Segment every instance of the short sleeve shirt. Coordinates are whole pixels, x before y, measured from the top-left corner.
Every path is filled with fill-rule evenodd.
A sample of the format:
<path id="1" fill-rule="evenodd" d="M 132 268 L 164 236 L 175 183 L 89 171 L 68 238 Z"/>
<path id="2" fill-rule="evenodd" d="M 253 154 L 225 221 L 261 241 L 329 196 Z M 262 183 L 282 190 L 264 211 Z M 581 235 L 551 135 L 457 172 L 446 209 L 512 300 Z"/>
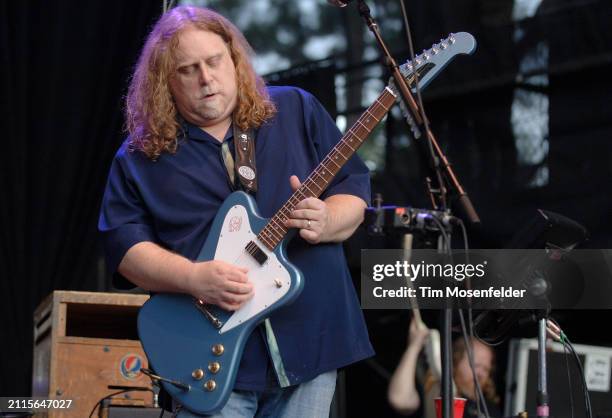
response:
<path id="1" fill-rule="evenodd" d="M 221 155 L 221 143 L 198 127 L 184 123 L 184 134 L 179 137 L 177 150 L 175 154 L 164 153 L 154 162 L 138 151 L 129 151 L 126 141 L 118 151 L 112 164 L 102 205 L 99 223 L 110 270 L 115 272 L 127 250 L 139 242 L 150 241 L 193 260 L 200 252 L 219 207 L 233 191 Z M 270 318 L 289 382 L 296 385 L 326 371 L 344 366 L 373 355 L 362 313 L 340 243 L 309 244 L 296 234 L 287 247 L 288 259 L 304 274 L 304 289 L 295 302 L 274 312 Z M 288 177 L 295 174 L 303 182 L 340 139 L 341 134 L 323 106 L 309 93 L 294 87 L 269 87 L 269 93 L 277 108 L 277 114 L 256 131 L 256 156 L 258 187 L 255 197 L 261 217 L 270 218 L 292 195 Z M 235 389 L 260 390 L 266 387 L 269 363 L 264 334 L 258 330 L 251 335 L 246 345 L 235 385 Z M 370 202 L 369 172 L 362 161 L 355 155 L 347 162 L 320 199 L 336 194 L 349 194 Z M 231 127 L 223 140 L 233 142 Z"/>

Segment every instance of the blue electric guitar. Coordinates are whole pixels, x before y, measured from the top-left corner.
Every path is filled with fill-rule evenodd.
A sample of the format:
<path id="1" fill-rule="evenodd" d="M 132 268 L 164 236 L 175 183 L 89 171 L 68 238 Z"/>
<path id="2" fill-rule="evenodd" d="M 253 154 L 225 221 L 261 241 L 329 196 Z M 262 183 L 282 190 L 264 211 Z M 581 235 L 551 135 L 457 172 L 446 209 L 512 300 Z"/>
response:
<path id="1" fill-rule="evenodd" d="M 297 298 L 303 287 L 303 276 L 286 258 L 287 232 L 284 222 L 298 202 L 308 197 L 319 197 L 343 165 L 354 153 L 399 97 L 392 81 L 382 93 L 273 217 L 269 219 L 260 218 L 254 199 L 243 192 L 235 192 L 228 197 L 218 211 L 207 239 L 198 256 L 197 261 L 220 260 L 248 268 L 248 277 L 254 288 L 254 297 L 233 313 L 186 295 L 176 294 L 156 294 L 141 308 L 138 318 L 139 335 L 150 364 L 167 392 L 184 407 L 196 413 L 209 414 L 220 410 L 225 404 L 232 391 L 245 343 L 255 327 L 276 310 Z M 424 88 L 457 54 L 470 54 L 476 47 L 475 39 L 469 33 L 458 33 L 450 36 L 399 68 L 410 86 L 414 87 L 414 71 L 419 74 L 419 87 Z"/>

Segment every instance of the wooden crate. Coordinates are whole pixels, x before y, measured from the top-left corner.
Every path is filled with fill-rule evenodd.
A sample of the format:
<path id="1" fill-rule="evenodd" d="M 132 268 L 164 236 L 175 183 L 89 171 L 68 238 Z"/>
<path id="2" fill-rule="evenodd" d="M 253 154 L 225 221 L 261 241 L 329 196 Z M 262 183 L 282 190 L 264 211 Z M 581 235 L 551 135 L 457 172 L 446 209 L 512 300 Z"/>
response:
<path id="1" fill-rule="evenodd" d="M 147 367 L 147 362 L 137 335 L 136 317 L 139 307 L 148 299 L 147 295 L 66 291 L 55 291 L 39 305 L 34 314 L 34 351 L 32 396 L 41 398 L 73 400 L 70 410 L 50 410 L 46 413 L 39 412 L 36 416 L 86 418 L 96 403 L 106 396 L 123 388 L 151 388 L 150 379 L 139 372 L 139 367 Z M 135 391 L 123 396 L 123 402 L 137 406 L 152 405 L 153 401 L 151 392 Z"/>

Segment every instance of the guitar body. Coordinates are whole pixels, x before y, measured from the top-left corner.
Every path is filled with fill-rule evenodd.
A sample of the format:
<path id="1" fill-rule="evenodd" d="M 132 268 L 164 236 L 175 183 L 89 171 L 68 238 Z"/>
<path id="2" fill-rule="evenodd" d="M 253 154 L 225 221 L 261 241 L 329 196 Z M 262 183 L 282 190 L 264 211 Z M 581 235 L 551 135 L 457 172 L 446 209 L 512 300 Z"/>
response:
<path id="1" fill-rule="evenodd" d="M 254 297 L 235 312 L 225 311 L 216 306 L 206 305 L 206 309 L 224 325 L 218 327 L 204 314 L 192 296 L 176 294 L 156 294 L 141 308 L 138 318 L 139 336 L 151 366 L 159 376 L 189 385 L 189 391 L 163 381 L 163 388 L 178 402 L 193 412 L 204 414 L 216 412 L 223 407 L 231 393 L 246 341 L 255 327 L 277 309 L 293 301 L 300 293 L 303 287 L 302 274 L 285 258 L 286 239 L 271 252 L 255 238 L 268 221 L 258 215 L 255 200 L 244 192 L 235 192 L 227 198 L 217 213 L 207 239 L 198 257 L 198 261 L 222 260 L 249 269 L 248 276 L 254 287 Z M 262 265 L 244 249 L 253 240 L 268 258 Z M 213 347 L 223 346 L 223 354 L 213 353 Z M 205 372 L 203 377 L 198 376 L 198 370 Z M 216 373 L 211 372 L 218 366 Z"/>

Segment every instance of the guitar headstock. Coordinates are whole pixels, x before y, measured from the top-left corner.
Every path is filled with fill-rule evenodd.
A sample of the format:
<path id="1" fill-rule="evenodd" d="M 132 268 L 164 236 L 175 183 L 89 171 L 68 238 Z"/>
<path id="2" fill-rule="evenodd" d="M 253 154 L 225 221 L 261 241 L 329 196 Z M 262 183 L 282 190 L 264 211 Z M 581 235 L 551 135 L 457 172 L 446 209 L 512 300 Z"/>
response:
<path id="1" fill-rule="evenodd" d="M 452 33 L 447 37 L 415 57 L 414 60 L 409 60 L 398 68 L 411 89 L 412 93 L 416 93 L 415 78 L 415 71 L 418 76 L 418 83 L 419 89 L 423 90 L 450 62 L 455 57 L 459 55 L 472 54 L 476 48 L 476 40 L 472 35 L 466 32 L 461 32 L 457 33 Z M 419 128 L 413 119 L 404 102 L 398 93 L 392 78 L 388 86 L 397 94 L 401 110 L 410 125 L 415 138 L 419 138 L 421 134 Z"/>
<path id="2" fill-rule="evenodd" d="M 441 70 L 447 66 L 452 59 L 458 55 L 472 54 L 476 48 L 476 40 L 472 35 L 466 32 L 461 32 L 457 33 L 452 33 L 447 37 L 415 57 L 413 61 L 409 60 L 404 64 L 400 66 L 400 71 L 410 86 L 412 91 L 417 92 L 414 83 L 414 71 L 416 70 L 419 76 L 419 88 L 422 89 L 426 87 Z"/>

